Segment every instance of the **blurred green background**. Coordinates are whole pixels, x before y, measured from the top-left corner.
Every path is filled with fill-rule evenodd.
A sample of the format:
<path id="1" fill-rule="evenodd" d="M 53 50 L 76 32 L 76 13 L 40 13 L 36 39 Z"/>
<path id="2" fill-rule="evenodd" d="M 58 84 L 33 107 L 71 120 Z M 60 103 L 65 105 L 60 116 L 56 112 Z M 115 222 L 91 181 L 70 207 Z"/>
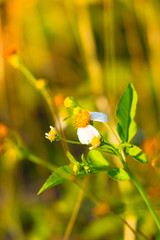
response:
<path id="1" fill-rule="evenodd" d="M 65 165 L 67 161 L 61 142 L 51 143 L 44 137 L 44 133 L 49 131 L 49 126 L 57 124 L 52 115 L 48 106 L 38 90 L 30 84 L 22 73 L 11 65 L 3 56 L 3 52 L 11 46 L 15 46 L 26 67 L 33 73 L 37 80 L 44 79 L 55 104 L 56 111 L 64 119 L 67 115 L 63 105 L 64 98 L 68 96 L 75 96 L 81 105 L 91 111 L 100 111 L 108 115 L 110 125 L 115 129 L 116 123 L 115 113 L 119 99 L 124 92 L 129 82 L 133 83 L 138 95 L 138 102 L 136 118 L 138 132 L 133 141 L 143 147 L 149 159 L 149 164 L 145 165 L 128 160 L 131 168 L 143 186 L 157 213 L 160 217 L 160 188 L 159 184 L 160 176 L 160 140 L 159 136 L 160 120 L 160 5 L 159 0 L 100 0 L 0 0 L 0 7 L 0 78 L 0 201 L 0 239 L 5 240 L 93 240 L 101 240 L 105 239 L 119 240 L 146 239 L 140 235 L 132 233 L 124 223 L 120 220 L 119 216 L 129 223 L 135 231 L 141 231 L 150 239 L 160 239 L 152 218 L 141 198 L 130 182 L 119 183 L 107 178 L 105 171 L 90 177 L 83 183 L 89 191 L 103 203 L 98 207 L 88 198 L 80 192 L 80 188 L 70 181 L 44 192 L 37 197 L 37 193 L 51 172 L 43 167 L 32 162 L 33 158 L 37 157 L 56 166 Z M 61 126 L 68 139 L 78 140 L 75 128 L 62 122 Z M 87 153 L 88 149 L 81 146 L 70 145 L 70 151 L 79 160 L 83 152 Z M 107 135 L 110 141 L 114 142 L 114 137 L 100 124 L 95 125 L 100 132 Z M 108 160 L 114 162 L 115 166 L 119 166 L 118 160 L 107 156 Z M 23 145 L 27 153 L 20 151 L 18 145 Z M 118 215 L 113 215 L 110 211 L 113 207 Z M 73 225 L 70 229 L 68 224 L 72 221 Z M 70 220 L 75 213 L 75 219 Z M 104 201 L 108 205 L 103 205 Z"/>

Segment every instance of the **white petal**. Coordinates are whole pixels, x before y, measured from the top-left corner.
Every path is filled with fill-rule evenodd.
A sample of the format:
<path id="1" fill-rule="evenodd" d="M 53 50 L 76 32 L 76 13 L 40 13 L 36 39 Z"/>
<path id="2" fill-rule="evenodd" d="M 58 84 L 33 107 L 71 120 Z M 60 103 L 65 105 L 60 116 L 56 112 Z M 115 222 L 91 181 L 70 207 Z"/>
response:
<path id="1" fill-rule="evenodd" d="M 93 137 L 96 136 L 96 137 L 100 136 L 100 135 L 97 129 L 90 125 L 89 125 L 86 127 L 87 131 L 87 135 L 90 135 L 91 137 L 91 141 L 89 142 L 91 142 Z"/>
<path id="2" fill-rule="evenodd" d="M 88 144 L 91 143 L 92 140 L 95 135 L 97 137 L 101 135 L 99 133 L 93 126 L 89 125 L 87 127 L 83 128 L 78 128 L 77 132 L 78 136 L 80 142 L 84 144 Z"/>
<path id="3" fill-rule="evenodd" d="M 77 133 L 79 141 L 83 144 L 89 144 L 86 131 L 86 128 L 78 128 Z"/>
<path id="4" fill-rule="evenodd" d="M 108 118 L 106 114 L 99 112 L 91 112 L 89 113 L 90 115 L 91 120 L 101 122 L 107 122 L 108 120 Z"/>

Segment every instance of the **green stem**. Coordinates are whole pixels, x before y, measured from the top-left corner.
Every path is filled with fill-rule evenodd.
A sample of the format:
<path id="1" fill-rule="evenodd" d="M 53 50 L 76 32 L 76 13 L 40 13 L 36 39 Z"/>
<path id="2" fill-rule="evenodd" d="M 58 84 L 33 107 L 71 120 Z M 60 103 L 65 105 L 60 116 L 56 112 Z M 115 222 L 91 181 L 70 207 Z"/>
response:
<path id="1" fill-rule="evenodd" d="M 60 133 L 63 136 L 61 137 L 65 137 L 63 130 L 61 126 L 58 112 L 54 101 L 50 95 L 49 91 L 45 88 L 42 88 L 38 90 L 42 96 L 46 102 L 47 103 L 52 115 L 54 121 L 57 122 L 59 127 Z M 19 70 L 23 73 L 26 78 L 37 90 L 36 85 L 37 80 L 34 76 L 25 65 L 24 66 L 22 62 L 21 63 L 19 66 Z M 62 143 L 62 147 L 63 147 L 65 153 L 68 149 L 68 147 L 66 143 Z"/>
<path id="2" fill-rule="evenodd" d="M 155 211 L 152 206 L 152 205 L 147 196 L 143 188 L 136 178 L 132 172 L 129 168 L 126 162 L 125 155 L 123 150 L 121 146 L 120 151 L 121 149 L 121 153 L 115 149 L 114 150 L 117 154 L 117 155 L 120 159 L 121 160 L 126 171 L 129 175 L 135 185 L 137 189 L 141 195 L 149 210 L 159 230 L 160 230 L 160 221 Z M 107 124 L 107 126 L 112 132 L 116 137 L 117 139 L 117 141 L 119 137 L 117 135 L 111 127 Z M 119 142 L 120 144 L 120 141 Z"/>
<path id="3" fill-rule="evenodd" d="M 124 164 L 125 168 L 125 169 L 131 178 L 136 187 L 141 195 L 147 206 L 149 210 L 152 215 L 152 217 L 153 217 L 156 224 L 159 230 L 160 230 L 160 222 L 158 217 L 155 211 L 152 206 L 152 205 L 147 196 L 143 188 L 136 178 L 128 167 L 126 163 Z"/>
<path id="4" fill-rule="evenodd" d="M 29 82 L 35 87 L 36 87 L 36 84 L 37 80 L 31 72 L 30 72 L 28 68 L 27 68 L 21 63 L 19 67 L 20 70 L 24 75 Z M 49 95 L 45 88 L 43 88 L 39 90 L 41 94 L 44 98 L 48 105 L 53 115 L 54 115 L 53 110 L 52 103 Z M 54 119 L 54 116 L 53 117 Z"/>
<path id="5" fill-rule="evenodd" d="M 51 164 L 44 161 L 36 156 L 32 154 L 28 154 L 28 160 L 29 160 L 46 168 L 52 172 L 56 170 L 56 167 L 55 167 Z"/>
<path id="6" fill-rule="evenodd" d="M 84 195 L 83 189 L 81 187 L 80 189 L 77 200 L 75 204 L 74 208 L 72 212 L 72 214 L 67 226 L 64 236 L 62 240 L 67 240 L 69 239 L 74 225 L 79 211 L 80 210 L 80 206 L 81 206 Z M 86 185 L 88 181 L 88 178 L 84 178 L 83 183 L 83 185 Z"/>
<path id="7" fill-rule="evenodd" d="M 35 155 L 31 152 L 22 144 L 20 145 L 21 144 L 17 145 L 18 147 L 18 148 L 25 157 L 27 159 L 32 162 L 40 165 L 46 168 L 52 172 L 56 170 L 56 167 L 51 163 L 47 162 Z"/>
<path id="8" fill-rule="evenodd" d="M 62 140 L 69 143 L 74 144 L 83 145 L 85 145 L 80 142 L 69 140 L 61 137 L 61 141 Z"/>
<path id="9" fill-rule="evenodd" d="M 160 222 L 159 218 L 156 213 L 152 206 L 152 205 L 147 196 L 143 188 L 136 178 L 132 172 L 129 168 L 127 164 L 124 160 L 120 154 L 119 155 L 119 156 L 123 164 L 124 168 L 129 175 L 135 185 L 137 189 L 141 195 L 149 210 L 159 230 L 160 230 Z"/>

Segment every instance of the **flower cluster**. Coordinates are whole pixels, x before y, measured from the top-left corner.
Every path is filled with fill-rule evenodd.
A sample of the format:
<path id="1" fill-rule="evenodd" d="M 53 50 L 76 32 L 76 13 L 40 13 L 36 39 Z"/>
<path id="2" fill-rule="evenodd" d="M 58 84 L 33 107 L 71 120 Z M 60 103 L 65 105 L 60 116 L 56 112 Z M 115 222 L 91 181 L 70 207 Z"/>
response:
<path id="1" fill-rule="evenodd" d="M 91 145 L 90 149 L 96 148 L 100 146 L 101 144 L 101 136 L 97 129 L 94 126 L 93 128 L 93 123 L 94 121 L 103 122 L 107 122 L 107 115 L 103 113 L 97 112 L 90 112 L 87 110 L 81 107 L 77 102 L 75 98 L 71 97 L 67 97 L 64 101 L 64 106 L 70 111 L 72 119 L 73 119 L 73 124 L 76 128 L 79 141 L 83 144 Z M 46 138 L 48 138 L 51 142 L 55 140 L 57 132 L 56 131 L 52 126 L 51 129 L 49 133 L 46 133 Z"/>

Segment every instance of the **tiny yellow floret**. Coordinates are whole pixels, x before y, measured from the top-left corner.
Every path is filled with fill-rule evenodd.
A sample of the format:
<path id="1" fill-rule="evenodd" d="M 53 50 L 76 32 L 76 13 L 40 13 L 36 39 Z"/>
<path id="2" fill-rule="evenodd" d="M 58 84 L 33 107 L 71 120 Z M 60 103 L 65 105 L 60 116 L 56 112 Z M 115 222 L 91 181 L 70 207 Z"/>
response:
<path id="1" fill-rule="evenodd" d="M 75 104 L 72 98 L 68 97 L 66 98 L 65 98 L 64 102 L 64 106 L 67 108 L 72 108 L 76 105 Z"/>
<path id="2" fill-rule="evenodd" d="M 38 90 L 39 88 L 39 90 L 44 88 L 46 84 L 44 79 L 40 79 L 36 81 L 35 85 Z"/>
<path id="3" fill-rule="evenodd" d="M 98 137 L 94 136 L 91 143 L 92 147 L 92 148 L 96 148 L 100 146 L 101 142 L 101 140 L 99 136 Z"/>
<path id="4" fill-rule="evenodd" d="M 21 63 L 19 56 L 16 54 L 14 54 L 9 57 L 8 58 L 9 63 L 14 67 L 16 68 L 20 68 L 19 67 Z"/>
<path id="5" fill-rule="evenodd" d="M 78 173 L 79 169 L 79 165 L 78 164 L 74 164 L 72 169 L 75 174 Z"/>
<path id="6" fill-rule="evenodd" d="M 89 112 L 87 110 L 83 109 L 82 111 L 81 109 L 77 115 L 75 115 L 74 125 L 78 128 L 83 128 L 87 126 L 88 124 L 89 126 L 90 121 L 91 121 Z"/>
<path id="7" fill-rule="evenodd" d="M 89 166 L 84 166 L 84 169 L 86 173 L 89 173 L 90 171 Z"/>
<path id="8" fill-rule="evenodd" d="M 50 129 L 49 133 L 45 133 L 45 138 L 49 139 L 51 142 L 55 140 L 57 136 L 57 130 L 51 126 L 50 125 L 51 131 Z"/>
<path id="9" fill-rule="evenodd" d="M 86 170 L 89 170 L 89 166 L 84 166 L 85 171 Z"/>

